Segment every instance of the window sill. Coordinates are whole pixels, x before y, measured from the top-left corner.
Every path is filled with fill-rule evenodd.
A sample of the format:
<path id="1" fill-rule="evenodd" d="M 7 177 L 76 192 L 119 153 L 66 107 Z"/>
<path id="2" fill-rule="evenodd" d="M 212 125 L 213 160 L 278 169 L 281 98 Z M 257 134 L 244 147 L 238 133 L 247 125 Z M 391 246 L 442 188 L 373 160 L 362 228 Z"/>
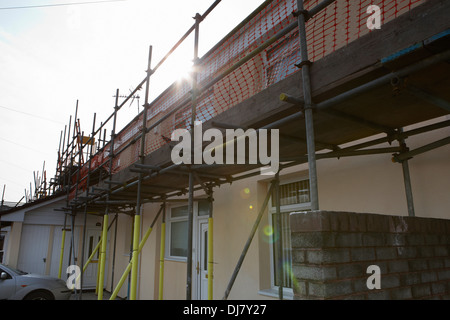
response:
<path id="1" fill-rule="evenodd" d="M 260 290 L 259 289 L 258 294 L 278 299 L 279 298 L 278 289 L 279 288 L 272 288 L 270 289 L 266 289 Z M 293 300 L 294 295 L 292 289 L 284 289 L 283 292 L 283 300 Z"/>
<path id="2" fill-rule="evenodd" d="M 183 257 L 165 257 L 164 260 L 167 261 L 182 262 L 186 263 L 187 262 L 187 258 Z"/>

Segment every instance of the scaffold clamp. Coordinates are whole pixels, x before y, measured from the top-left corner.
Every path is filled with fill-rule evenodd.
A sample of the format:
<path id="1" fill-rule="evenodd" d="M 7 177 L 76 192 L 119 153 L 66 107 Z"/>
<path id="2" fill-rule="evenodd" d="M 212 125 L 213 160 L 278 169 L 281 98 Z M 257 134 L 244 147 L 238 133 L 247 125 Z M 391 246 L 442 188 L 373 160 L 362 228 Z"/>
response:
<path id="1" fill-rule="evenodd" d="M 301 14 L 305 16 L 306 17 L 308 16 L 309 12 L 310 11 L 306 10 L 302 9 L 304 10 L 292 11 L 292 15 L 295 17 L 297 17 Z"/>
<path id="2" fill-rule="evenodd" d="M 296 67 L 300 69 L 304 66 L 307 65 L 312 65 L 312 62 L 309 60 L 305 60 L 307 61 L 303 61 L 297 64 L 295 64 Z"/>

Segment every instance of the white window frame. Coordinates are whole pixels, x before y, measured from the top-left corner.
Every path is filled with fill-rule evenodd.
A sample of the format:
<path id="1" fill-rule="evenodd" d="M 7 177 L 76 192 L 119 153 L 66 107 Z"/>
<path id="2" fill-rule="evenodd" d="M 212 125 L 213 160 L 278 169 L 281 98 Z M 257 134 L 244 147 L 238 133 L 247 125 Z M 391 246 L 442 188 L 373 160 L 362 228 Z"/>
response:
<path id="1" fill-rule="evenodd" d="M 171 213 L 172 213 L 172 209 L 189 206 L 188 205 L 187 201 L 186 203 L 180 203 L 175 205 L 169 205 L 166 214 L 166 246 L 165 259 L 168 260 L 176 261 L 187 262 L 187 257 L 171 255 L 171 241 L 172 223 L 177 222 L 184 222 L 184 221 L 188 222 L 188 216 L 178 217 L 172 218 Z M 194 204 L 194 213 L 195 211 L 195 202 Z"/>
<path id="2" fill-rule="evenodd" d="M 270 263 L 271 287 L 269 290 L 265 290 L 265 293 L 278 298 L 278 292 L 279 286 L 275 285 L 275 278 L 274 251 L 274 245 L 272 242 L 269 247 L 270 249 Z M 301 203 L 289 205 L 284 205 L 280 206 L 280 214 L 284 213 L 298 211 L 305 211 L 311 209 L 311 202 L 307 202 L 305 203 Z M 298 177 L 280 180 L 280 186 L 303 181 L 309 180 L 309 176 L 302 176 Z M 272 197 L 271 196 L 268 208 L 269 222 L 270 226 L 274 226 L 273 219 L 275 213 L 276 215 L 276 206 L 273 205 Z M 293 289 L 291 288 L 283 287 L 283 294 L 284 298 L 289 299 L 293 299 Z"/>
<path id="3" fill-rule="evenodd" d="M 168 205 L 168 210 L 166 210 L 166 234 L 165 257 L 166 260 L 183 262 L 187 262 L 187 257 L 171 255 L 171 235 L 172 229 L 171 224 L 174 222 L 179 222 L 188 221 L 188 216 L 172 218 L 171 215 L 172 209 L 182 207 L 188 206 L 188 202 L 184 202 L 182 203 L 172 204 Z M 197 234 L 197 228 L 196 228 L 198 221 L 202 219 L 204 220 L 208 218 L 208 215 L 199 216 L 199 200 L 193 202 L 193 209 L 194 213 L 193 220 L 193 235 Z M 196 249 L 197 248 L 193 248 L 193 255 Z"/>

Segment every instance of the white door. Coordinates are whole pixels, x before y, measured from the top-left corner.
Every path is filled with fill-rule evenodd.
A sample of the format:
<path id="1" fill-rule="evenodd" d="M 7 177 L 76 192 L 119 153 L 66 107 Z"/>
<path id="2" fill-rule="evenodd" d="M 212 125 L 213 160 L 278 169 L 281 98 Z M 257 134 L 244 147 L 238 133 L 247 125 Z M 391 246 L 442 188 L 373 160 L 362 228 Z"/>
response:
<path id="1" fill-rule="evenodd" d="M 197 284 L 197 299 L 202 300 L 208 300 L 208 224 L 207 220 L 199 220 L 198 229 L 198 233 L 197 246 L 198 250 L 196 250 L 197 254 L 196 268 Z"/>
<path id="2" fill-rule="evenodd" d="M 32 225 L 23 225 L 18 260 L 18 269 L 30 273 L 34 273 L 44 275 L 46 268 L 49 240 L 50 230 L 50 226 Z"/>
<path id="3" fill-rule="evenodd" d="M 83 289 L 91 289 L 96 287 L 99 264 L 100 250 L 98 250 L 92 259 L 86 270 L 83 275 Z M 85 256 L 84 261 L 86 262 L 91 255 L 101 238 L 101 233 L 102 233 L 101 229 L 86 229 L 86 241 Z"/>

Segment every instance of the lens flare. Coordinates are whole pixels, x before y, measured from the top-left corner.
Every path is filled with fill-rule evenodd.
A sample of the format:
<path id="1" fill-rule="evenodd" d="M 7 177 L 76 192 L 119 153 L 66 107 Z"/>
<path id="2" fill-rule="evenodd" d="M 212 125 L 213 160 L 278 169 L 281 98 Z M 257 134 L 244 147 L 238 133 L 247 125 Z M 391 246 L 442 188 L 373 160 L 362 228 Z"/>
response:
<path id="1" fill-rule="evenodd" d="M 251 192 L 249 188 L 245 188 L 240 191 L 240 195 L 242 199 L 249 199 L 251 195 Z"/>
<path id="2" fill-rule="evenodd" d="M 269 225 L 268 225 L 264 227 L 263 231 L 266 236 L 272 236 L 273 234 L 273 227 Z"/>
<path id="3" fill-rule="evenodd" d="M 262 228 L 263 239 L 266 243 L 271 244 L 275 243 L 278 239 L 278 237 L 275 232 L 275 231 L 271 225 L 267 225 Z"/>
<path id="4" fill-rule="evenodd" d="M 283 265 L 284 271 L 284 272 L 292 282 L 292 289 L 293 287 L 294 291 L 298 291 L 299 290 L 298 288 L 299 284 L 297 279 L 294 274 L 292 269 L 292 265 L 291 261 L 284 261 Z"/>

